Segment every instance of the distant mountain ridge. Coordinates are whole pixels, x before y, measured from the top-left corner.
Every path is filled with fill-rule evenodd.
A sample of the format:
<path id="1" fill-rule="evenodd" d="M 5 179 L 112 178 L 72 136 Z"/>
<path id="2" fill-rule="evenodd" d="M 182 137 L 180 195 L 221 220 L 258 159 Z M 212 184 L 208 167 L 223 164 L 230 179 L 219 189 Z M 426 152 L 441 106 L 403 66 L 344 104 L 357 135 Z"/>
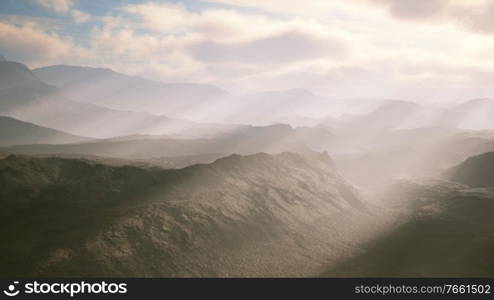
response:
<path id="1" fill-rule="evenodd" d="M 80 142 L 86 142 L 92 139 L 73 135 L 49 128 L 38 126 L 29 122 L 25 122 L 8 117 L 2 116 L 0 114 L 0 147 L 25 144 L 60 144 Z"/>
<path id="2" fill-rule="evenodd" d="M 217 87 L 211 85 L 191 83 L 165 83 L 122 74 L 109 69 L 74 66 L 56 65 L 32 70 L 43 81 L 58 86 L 64 95 L 79 102 L 96 104 L 122 110 L 128 110 L 183 117 L 178 112 L 211 103 L 222 98 L 229 98 L 229 94 Z"/>
<path id="3" fill-rule="evenodd" d="M 494 129 L 494 98 L 483 98 L 481 99 L 474 99 L 454 106 L 448 110 L 441 120 L 443 126 L 447 126 L 468 129 Z"/>
<path id="4" fill-rule="evenodd" d="M 166 83 L 125 75 L 109 69 L 58 65 L 36 69 L 32 72 L 46 82 L 59 87 L 65 96 L 83 102 L 101 105 L 116 109 L 155 113 L 204 122 L 242 123 L 263 126 L 281 122 L 299 126 L 319 124 L 337 128 L 357 130 L 380 130 L 409 129 L 436 126 L 464 129 L 485 129 L 494 128 L 494 99 L 478 99 L 447 107 L 437 107 L 399 100 L 382 100 L 380 105 L 367 114 L 360 111 L 365 101 L 354 101 L 329 99 L 315 95 L 310 91 L 296 88 L 285 90 L 261 92 L 243 95 L 234 95 L 212 85 L 189 83 Z M 347 111 L 340 118 L 330 117 L 331 113 L 336 114 L 340 110 Z M 356 115 L 348 115 L 349 111 Z"/>
<path id="5" fill-rule="evenodd" d="M 113 109 L 128 110 L 160 114 L 202 122 L 215 122 L 249 124 L 259 126 L 264 126 L 282 122 L 297 126 L 315 124 L 306 117 L 301 117 L 296 114 L 315 114 L 320 113 L 321 107 L 329 108 L 327 99 L 318 96 L 307 90 L 294 88 L 285 90 L 261 92 L 243 95 L 235 95 L 213 85 L 194 83 L 179 83 L 163 82 L 122 74 L 109 69 L 75 66 L 56 65 L 35 69 L 33 72 L 44 81 L 59 87 L 62 93 L 69 98 L 74 99 L 80 102 L 102 105 Z"/>
<path id="6" fill-rule="evenodd" d="M 293 128 L 287 125 L 278 124 L 264 127 L 256 127 L 248 126 L 216 137 L 206 138 L 193 138 L 180 139 L 168 137 L 132 137 L 128 139 L 124 137 L 116 139 L 105 139 L 72 145 L 24 145 L 0 148 L 0 152 L 24 154 L 72 154 L 91 155 L 141 159 L 170 156 L 216 154 L 220 153 L 227 154 L 251 154 L 262 152 L 275 154 L 282 152 L 307 153 L 311 152 L 315 149 L 321 151 L 325 149 L 325 145 L 332 136 L 331 132 L 323 128 Z"/>
<path id="7" fill-rule="evenodd" d="M 32 122 L 44 126 L 78 135 L 101 138 L 135 134 L 171 134 L 196 135 L 212 135 L 237 128 L 237 126 L 209 124 L 201 124 L 189 121 L 144 113 L 116 110 L 93 104 L 80 103 L 66 97 L 55 87 L 44 83 L 40 80 L 22 64 L 4 61 L 0 61 L 0 86 L 4 86 L 0 91 L 0 114 Z"/>
<path id="8" fill-rule="evenodd" d="M 168 83 L 146 79 L 136 76 L 129 76 L 112 70 L 107 68 L 101 68 L 65 65 L 55 65 L 51 66 L 43 67 L 32 70 L 34 74 L 43 81 L 58 87 L 74 86 L 84 84 L 98 79 L 112 77 L 123 80 L 134 80 L 151 85 L 171 88 L 175 87 L 196 88 L 201 88 L 203 92 L 208 91 L 208 92 L 225 93 L 225 92 L 216 86 L 205 84 L 181 82 L 179 83 Z"/>

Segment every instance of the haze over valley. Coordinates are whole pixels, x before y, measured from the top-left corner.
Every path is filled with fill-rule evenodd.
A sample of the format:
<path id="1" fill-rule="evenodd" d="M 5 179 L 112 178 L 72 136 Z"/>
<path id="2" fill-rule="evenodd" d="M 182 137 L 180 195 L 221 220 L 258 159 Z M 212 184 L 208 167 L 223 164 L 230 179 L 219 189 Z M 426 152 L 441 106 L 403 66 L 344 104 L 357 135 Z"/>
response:
<path id="1" fill-rule="evenodd" d="M 4 277 L 451 277 L 494 277 L 492 265 L 494 196 L 494 91 L 492 87 L 492 25 L 488 1 L 445 1 L 440 5 L 423 7 L 419 0 L 407 6 L 403 1 L 310 1 L 303 10 L 291 1 L 221 1 L 101 3 L 80 0 L 0 2 L 0 77 L 0 275 Z M 479 11 L 471 28 L 461 22 L 464 10 Z M 404 44 L 386 36 L 395 33 L 412 42 Z"/>

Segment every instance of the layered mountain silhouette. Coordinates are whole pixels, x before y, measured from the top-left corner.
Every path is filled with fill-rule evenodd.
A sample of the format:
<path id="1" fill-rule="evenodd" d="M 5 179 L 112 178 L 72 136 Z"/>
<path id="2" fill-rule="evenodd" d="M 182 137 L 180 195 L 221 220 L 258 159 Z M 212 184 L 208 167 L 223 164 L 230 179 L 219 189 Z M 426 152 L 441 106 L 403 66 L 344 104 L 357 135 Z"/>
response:
<path id="1" fill-rule="evenodd" d="M 246 123 L 259 126 L 282 122 L 294 125 L 316 125 L 316 123 L 300 116 L 309 113 L 319 112 L 321 106 L 326 106 L 329 100 L 317 96 L 306 90 L 300 89 L 293 89 L 278 91 L 272 91 L 243 95 L 233 95 L 215 86 L 195 83 L 165 83 L 122 74 L 109 69 L 60 65 L 37 68 L 33 72 L 43 81 L 58 87 L 65 96 L 80 102 L 102 105 L 110 108 L 161 114 L 206 122 Z"/>
<path id="2" fill-rule="evenodd" d="M 8 117 L 0 116 L 0 146 L 8 146 L 24 144 L 58 144 L 82 142 L 86 142 L 92 139 L 73 135 L 49 128 L 38 126 L 29 122 L 25 122 Z"/>
<path id="3" fill-rule="evenodd" d="M 466 129 L 494 129 L 494 99 L 485 98 L 483 99 L 474 99 L 458 105 L 456 105 L 447 110 L 440 121 L 443 126 L 456 127 Z"/>
<path id="4" fill-rule="evenodd" d="M 85 143 L 52 145 L 23 145 L 0 148 L 0 152 L 24 154 L 73 154 L 92 155 L 125 158 L 137 158 L 141 159 L 168 156 L 174 156 L 216 154 L 252 154 L 260 152 L 277 153 L 288 151 L 298 153 L 308 153 L 314 149 L 321 150 L 325 148 L 325 144 L 332 136 L 330 132 L 323 128 L 293 128 L 287 125 L 273 125 L 264 127 L 248 127 L 213 138 L 203 139 L 180 139 L 156 136 L 136 136 L 90 141 Z"/>
<path id="5" fill-rule="evenodd" d="M 162 134 L 199 135 L 212 135 L 236 129 L 237 126 L 202 124 L 145 113 L 116 110 L 93 104 L 81 103 L 68 98 L 55 87 L 47 84 L 40 80 L 25 66 L 18 63 L 0 60 L 0 114 L 28 121 L 33 123 L 78 135 L 93 137 L 110 137 L 133 134 Z"/>
<path id="6" fill-rule="evenodd" d="M 443 119 L 448 116 L 448 110 L 443 107 L 439 107 L 420 104 L 411 101 L 395 100 L 384 100 L 381 105 L 367 113 L 343 115 L 335 121 L 334 119 L 330 119 L 331 124 L 335 124 L 345 131 L 354 131 L 369 134 L 376 132 L 380 132 L 394 130 L 400 130 L 435 127 L 456 128 L 455 126 L 448 126 Z"/>
<path id="7" fill-rule="evenodd" d="M 211 105 L 216 100 L 229 97 L 228 93 L 212 85 L 189 83 L 164 83 L 126 75 L 108 69 L 60 65 L 38 68 L 33 71 L 41 80 L 60 88 L 64 95 L 79 102 L 90 103 L 123 110 L 139 111 L 160 114 L 179 116 L 181 111 L 206 105 Z"/>
<path id="8" fill-rule="evenodd" d="M 343 129 L 350 130 L 378 131 L 400 129 L 410 129 L 434 127 L 439 127 L 464 130 L 477 130 L 494 129 L 494 99 L 485 98 L 470 100 L 464 103 L 438 106 L 419 104 L 413 102 L 397 100 L 390 100 L 386 101 L 375 109 L 367 113 L 359 114 L 344 115 L 336 119 L 330 118 L 330 124 L 335 125 Z M 320 124 L 326 124 L 324 118 Z"/>
<path id="9" fill-rule="evenodd" d="M 344 250 L 354 235 L 341 233 L 352 229 L 366 214 L 366 205 L 354 188 L 346 183 L 336 172 L 328 155 L 314 153 L 308 156 L 286 153 L 271 155 L 261 153 L 249 156 L 233 155 L 206 165 L 197 165 L 177 170 L 123 166 L 119 167 L 104 165 L 86 160 L 16 156 L 12 155 L 0 160 L 1 243 L 10 247 L 0 247 L 0 276 L 235 276 L 288 274 L 301 275 L 318 260 L 309 257 Z M 313 242 L 318 247 L 310 248 Z"/>
<path id="10" fill-rule="evenodd" d="M 399 100 L 387 100 L 351 99 L 341 100 L 324 98 L 302 89 L 294 89 L 262 92 L 244 95 L 234 95 L 211 85 L 191 83 L 165 83 L 127 75 L 108 69 L 74 66 L 57 65 L 35 69 L 34 74 L 43 81 L 57 87 L 61 96 L 84 103 L 107 107 L 112 109 L 166 115 L 210 123 L 220 122 L 225 123 L 241 123 L 262 126 L 281 122 L 297 126 L 309 126 L 322 125 L 345 130 L 371 132 L 387 130 L 438 127 L 465 129 L 487 129 L 494 128 L 492 121 L 494 114 L 493 99 L 476 99 L 461 104 L 438 107 Z M 362 113 L 362 107 L 371 107 L 368 102 L 381 105 L 367 113 Z M 333 114 L 323 118 L 320 114 Z M 343 112 L 340 117 L 334 116 Z M 151 133 L 149 132 L 132 132 L 136 133 Z"/>

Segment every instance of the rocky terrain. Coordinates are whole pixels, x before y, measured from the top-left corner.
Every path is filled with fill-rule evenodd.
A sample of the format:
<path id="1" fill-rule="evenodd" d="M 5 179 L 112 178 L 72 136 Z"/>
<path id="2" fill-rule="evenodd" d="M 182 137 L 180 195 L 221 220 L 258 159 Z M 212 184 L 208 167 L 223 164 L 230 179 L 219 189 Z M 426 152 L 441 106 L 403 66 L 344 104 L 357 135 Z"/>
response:
<path id="1" fill-rule="evenodd" d="M 125 166 L 109 166 L 86 160 L 12 155 L 0 160 L 1 243 L 10 247 L 2 247 L 0 256 L 1 276 L 294 276 L 305 276 L 316 273 L 323 266 L 340 256 L 380 227 L 366 228 L 363 224 L 373 219 L 374 210 L 361 197 L 356 189 L 348 184 L 335 170 L 329 155 L 315 153 L 311 156 L 283 153 L 275 155 L 260 154 L 246 156 L 233 155 L 211 163 L 174 170 Z M 385 221 L 373 222 L 382 225 Z"/>

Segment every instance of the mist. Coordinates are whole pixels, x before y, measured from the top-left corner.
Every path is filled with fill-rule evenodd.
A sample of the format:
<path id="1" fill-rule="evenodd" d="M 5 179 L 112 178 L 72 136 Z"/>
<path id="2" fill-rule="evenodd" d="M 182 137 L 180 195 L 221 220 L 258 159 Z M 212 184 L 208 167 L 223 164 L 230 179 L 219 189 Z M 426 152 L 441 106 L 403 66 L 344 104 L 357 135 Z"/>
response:
<path id="1" fill-rule="evenodd" d="M 492 218 L 494 159 L 494 91 L 492 87 L 492 17 L 485 1 L 447 1 L 436 7 L 417 1 L 405 6 L 401 1 L 309 1 L 304 9 L 292 1 L 219 1 L 103 3 L 80 1 L 36 1 L 14 5 L 8 1 L 0 4 L 0 86 L 0 244 L 0 275 L 7 277 L 455 277 L 492 277 Z"/>

